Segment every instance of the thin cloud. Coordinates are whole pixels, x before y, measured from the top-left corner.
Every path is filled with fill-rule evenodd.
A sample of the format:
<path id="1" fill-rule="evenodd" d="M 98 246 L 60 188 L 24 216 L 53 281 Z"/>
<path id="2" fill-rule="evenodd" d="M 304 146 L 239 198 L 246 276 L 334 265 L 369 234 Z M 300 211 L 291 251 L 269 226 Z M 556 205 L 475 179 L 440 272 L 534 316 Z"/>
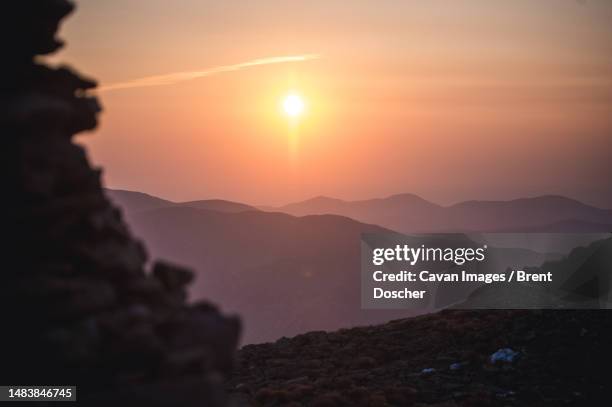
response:
<path id="1" fill-rule="evenodd" d="M 321 58 L 320 54 L 305 54 L 303 55 L 281 56 L 262 58 L 231 65 L 219 66 L 204 70 L 198 71 L 180 72 L 168 74 L 144 77 L 128 81 L 111 84 L 99 87 L 98 91 L 105 91 L 123 89 L 135 88 L 170 85 L 185 81 L 196 79 L 222 73 L 235 71 L 258 66 L 285 63 L 302 62 Z"/>

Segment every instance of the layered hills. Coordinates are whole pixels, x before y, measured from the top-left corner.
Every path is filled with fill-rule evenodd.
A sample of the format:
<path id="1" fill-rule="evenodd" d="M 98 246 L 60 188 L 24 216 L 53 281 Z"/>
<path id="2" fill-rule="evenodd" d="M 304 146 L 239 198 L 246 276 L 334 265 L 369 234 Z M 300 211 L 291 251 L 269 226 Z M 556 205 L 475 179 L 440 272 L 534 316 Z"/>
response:
<path id="1" fill-rule="evenodd" d="M 126 219 L 136 235 L 144 239 L 153 255 L 191 266 L 198 270 L 197 279 L 190 292 L 194 298 L 208 298 L 224 304 L 224 309 L 237 312 L 245 318 L 244 343 L 264 342 L 313 330 L 331 330 L 346 327 L 385 322 L 391 319 L 414 315 L 409 311 L 362 310 L 360 300 L 360 240 L 363 233 L 391 232 L 381 226 L 360 222 L 345 216 L 330 214 L 295 216 L 284 213 L 258 210 L 251 206 L 228 201 L 208 200 L 180 203 L 172 202 L 148 195 L 127 191 L 109 191 L 111 198 L 123 207 Z M 513 252 L 525 259 L 527 265 L 536 266 L 550 258 L 548 253 L 522 250 Z M 401 196 L 389 200 L 374 200 L 382 215 L 390 204 L 398 214 L 408 201 Z M 438 207 L 415 197 L 408 199 L 426 211 Z M 506 207 L 511 205 L 490 204 L 486 205 Z M 318 211 L 323 213 L 326 208 L 322 206 Z"/>
<path id="2" fill-rule="evenodd" d="M 597 208 L 566 197 L 558 196 L 544 196 L 504 201 L 468 201 L 449 206 L 442 206 L 425 200 L 413 194 L 400 194 L 386 198 L 355 201 L 347 201 L 324 197 L 320 197 L 275 208 L 264 208 L 299 216 L 325 213 L 346 216 L 363 222 L 375 224 L 405 233 L 426 232 L 464 232 L 468 231 L 489 232 L 546 232 L 550 231 L 569 232 L 599 232 L 612 230 L 612 210 Z"/>
<path id="3" fill-rule="evenodd" d="M 243 342 L 248 343 L 268 341 L 309 331 L 383 322 L 391 318 L 410 315 L 404 312 L 375 312 L 360 310 L 360 233 L 374 233 L 387 231 L 377 226 L 360 223 L 345 217 L 326 215 L 296 217 L 285 214 L 251 211 L 230 213 L 177 205 L 134 212 L 127 211 L 126 216 L 135 234 L 146 240 L 149 250 L 157 256 L 198 268 L 197 278 L 191 290 L 192 297 L 223 301 L 224 310 L 239 312 L 245 322 Z"/>

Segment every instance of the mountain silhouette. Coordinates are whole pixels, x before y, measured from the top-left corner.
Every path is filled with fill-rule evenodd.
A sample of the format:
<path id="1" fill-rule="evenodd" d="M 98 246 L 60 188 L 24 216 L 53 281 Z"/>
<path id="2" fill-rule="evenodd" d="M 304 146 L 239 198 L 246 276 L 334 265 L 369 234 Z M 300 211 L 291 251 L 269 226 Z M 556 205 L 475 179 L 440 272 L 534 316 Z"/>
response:
<path id="1" fill-rule="evenodd" d="M 201 200 L 191 201 L 179 203 L 180 206 L 185 206 L 194 208 L 199 209 L 204 209 L 222 212 L 235 213 L 250 211 L 259 211 L 257 208 L 244 204 L 226 200 L 216 199 L 210 199 L 208 200 Z"/>
<path id="2" fill-rule="evenodd" d="M 232 212 L 259 211 L 255 207 L 244 204 L 226 200 L 217 199 L 199 200 L 183 202 L 174 202 L 157 197 L 144 193 L 124 190 L 106 189 L 107 195 L 116 203 L 132 214 L 137 212 L 165 207 L 180 206 L 192 207 L 199 209 L 205 209 L 223 212 Z"/>
<path id="3" fill-rule="evenodd" d="M 127 218 L 135 234 L 145 239 L 152 254 L 191 266 L 198 266 L 198 276 L 190 291 L 193 298 L 223 299 L 224 310 L 241 313 L 245 321 L 244 343 L 263 342 L 312 330 L 330 329 L 381 322 L 397 317 L 411 315 L 404 312 L 383 313 L 360 310 L 360 239 L 362 233 L 378 233 L 388 231 L 377 226 L 360 223 L 351 219 L 334 215 L 318 215 L 299 218 L 285 214 L 250 211 L 232 213 L 177 206 L 173 206 L 134 213 Z"/>
<path id="4" fill-rule="evenodd" d="M 299 217 L 279 212 L 251 211 L 232 212 L 206 209 L 160 200 L 148 195 L 136 194 L 137 199 L 123 199 L 123 207 L 126 218 L 134 233 L 145 241 L 151 254 L 194 267 L 199 272 L 190 292 L 194 298 L 207 298 L 223 304 L 226 311 L 237 312 L 245 319 L 244 342 L 249 343 L 268 341 L 313 330 L 332 330 L 347 327 L 385 322 L 392 319 L 415 315 L 413 310 L 362 310 L 360 294 L 360 244 L 363 234 L 383 233 L 398 235 L 380 226 L 363 223 L 344 216 L 324 214 Z M 539 265 L 549 256 L 522 249 L 514 256 L 523 258 L 528 264 Z M 382 208 L 403 203 L 409 196 L 398 196 L 393 200 L 375 200 Z M 326 199 L 319 199 L 319 203 L 325 203 Z M 420 202 L 424 206 L 432 206 L 425 202 Z M 146 206 L 142 200 L 150 200 Z"/>
<path id="5" fill-rule="evenodd" d="M 125 210 L 131 212 L 135 212 L 163 207 L 172 206 L 176 204 L 172 202 L 161 198 L 159 198 L 145 193 L 121 190 L 105 189 L 106 195 L 114 202 Z"/>
<path id="6" fill-rule="evenodd" d="M 558 232 L 594 232 L 607 231 L 612 223 L 612 210 L 593 207 L 572 199 L 560 196 L 544 196 L 506 201 L 468 201 L 449 206 L 441 206 L 423 199 L 413 194 L 400 194 L 386 198 L 355 201 L 346 201 L 324 197 L 320 197 L 279 207 L 274 210 L 298 216 L 327 213 L 350 217 L 359 221 L 378 225 L 405 233 L 424 232 L 462 232 L 467 231 L 490 232 L 516 232 L 520 231 L 541 232 L 553 231 Z"/>

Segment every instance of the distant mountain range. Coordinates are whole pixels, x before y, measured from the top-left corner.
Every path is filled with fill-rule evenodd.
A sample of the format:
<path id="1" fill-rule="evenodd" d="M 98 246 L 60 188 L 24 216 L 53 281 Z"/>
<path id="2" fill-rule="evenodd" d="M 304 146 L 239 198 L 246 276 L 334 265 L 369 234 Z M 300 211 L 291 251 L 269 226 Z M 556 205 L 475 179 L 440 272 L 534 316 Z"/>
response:
<path id="1" fill-rule="evenodd" d="M 143 193 L 121 190 L 108 190 L 108 194 L 116 203 L 132 212 L 165 207 L 187 207 L 232 213 L 252 211 L 281 212 L 295 216 L 318 215 L 323 214 L 345 216 L 364 223 L 373 224 L 404 233 L 433 232 L 534 232 L 557 233 L 566 232 L 585 233 L 612 232 L 612 210 L 594 207 L 566 197 L 551 195 L 505 201 L 468 201 L 449 206 L 443 206 L 430 202 L 412 194 L 398 194 L 386 198 L 352 201 L 348 201 L 322 196 L 278 207 L 262 206 L 258 207 L 231 201 L 215 199 L 193 201 L 176 203 Z"/>
<path id="2" fill-rule="evenodd" d="M 362 222 L 375 224 L 405 233 L 428 232 L 603 232 L 612 231 L 612 210 L 596 208 L 562 196 L 544 196 L 506 201 L 468 201 L 449 206 L 438 205 L 411 194 L 400 194 L 386 198 L 355 201 L 347 201 L 324 197 L 319 197 L 275 208 L 266 209 L 290 214 L 296 216 L 319 214 L 335 214 L 349 217 Z"/>
<path id="3" fill-rule="evenodd" d="M 237 208 L 251 208 L 245 205 L 224 201 L 196 201 L 197 203 L 174 203 L 144 194 L 126 191 L 109 191 L 108 196 L 123 208 L 126 219 L 136 235 L 145 240 L 153 257 L 165 259 L 195 268 L 198 276 L 191 293 L 194 298 L 205 298 L 223 305 L 225 310 L 239 313 L 245 322 L 245 343 L 263 342 L 308 331 L 377 323 L 413 314 L 405 312 L 381 312 L 360 310 L 360 233 L 375 233 L 388 231 L 380 227 L 361 223 L 348 218 L 335 215 L 324 215 L 296 217 L 280 213 L 269 213 L 254 209 L 238 212 Z"/>
<path id="4" fill-rule="evenodd" d="M 244 343 L 253 343 L 271 340 L 312 330 L 327 330 L 377 323 L 411 315 L 410 311 L 362 310 L 360 302 L 360 242 L 362 233 L 391 232 L 385 228 L 337 214 L 325 214 L 326 210 L 376 219 L 387 225 L 394 225 L 393 219 L 404 220 L 399 226 L 417 223 L 426 226 L 425 213 L 449 210 L 410 195 L 354 203 L 321 198 L 282 208 L 295 213 L 315 208 L 317 214 L 298 217 L 284 213 L 263 211 L 251 206 L 229 201 L 207 200 L 177 203 L 138 192 L 107 190 L 108 196 L 122 208 L 127 221 L 136 235 L 146 241 L 152 257 L 166 259 L 192 267 L 197 271 L 198 277 L 191 294 L 196 298 L 206 298 L 224 305 L 225 309 L 237 312 L 244 317 L 246 325 Z M 540 253 L 521 251 L 521 255 L 529 265 L 538 265 L 550 257 Z M 500 207 L 512 214 L 524 212 L 505 208 L 510 203 L 502 203 Z M 482 203 L 486 207 L 496 207 L 497 203 Z M 465 203 L 469 211 L 475 211 L 471 203 Z M 573 216 L 580 211 L 564 209 Z M 477 224 L 479 220 L 474 214 L 472 222 Z M 487 219 L 495 218 L 485 210 Z M 577 204 L 577 209 L 590 213 Z M 389 229 L 401 230 L 397 225 Z"/>

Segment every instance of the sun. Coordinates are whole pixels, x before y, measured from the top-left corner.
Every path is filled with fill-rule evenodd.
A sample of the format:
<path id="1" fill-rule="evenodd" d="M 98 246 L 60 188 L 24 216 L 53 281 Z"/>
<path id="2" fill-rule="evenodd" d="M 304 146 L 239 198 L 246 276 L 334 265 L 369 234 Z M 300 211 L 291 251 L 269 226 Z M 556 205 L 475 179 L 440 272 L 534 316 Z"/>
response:
<path id="1" fill-rule="evenodd" d="M 284 99 L 282 104 L 284 112 L 290 117 L 295 118 L 300 117 L 303 113 L 305 108 L 305 104 L 301 96 L 295 93 L 289 93 Z"/>

